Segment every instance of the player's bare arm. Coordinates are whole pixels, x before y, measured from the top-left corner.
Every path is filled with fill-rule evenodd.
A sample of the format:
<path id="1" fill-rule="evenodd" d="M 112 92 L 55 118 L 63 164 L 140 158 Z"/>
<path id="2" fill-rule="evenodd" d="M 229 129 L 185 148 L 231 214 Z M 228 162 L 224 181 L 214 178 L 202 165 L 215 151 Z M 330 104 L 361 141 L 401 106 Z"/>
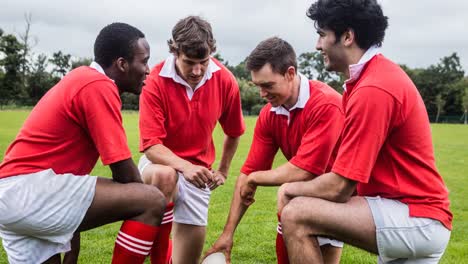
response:
<path id="1" fill-rule="evenodd" d="M 212 190 L 221 185 L 223 185 L 226 180 L 229 173 L 229 169 L 234 155 L 237 149 L 239 143 L 240 137 L 233 137 L 225 135 L 222 154 L 220 162 L 218 169 L 214 173 L 214 180 Z"/>
<path id="2" fill-rule="evenodd" d="M 109 165 L 112 172 L 112 177 L 114 181 L 121 183 L 128 183 L 133 182 L 142 183 L 142 181 L 138 169 L 135 164 L 131 158 L 125 160 L 123 160 Z"/>
<path id="3" fill-rule="evenodd" d="M 344 203 L 348 201 L 353 194 L 356 188 L 356 182 L 341 176 L 335 173 L 331 172 L 322 175 L 310 181 L 304 181 L 288 183 L 282 185 L 278 193 L 278 198 L 279 212 L 292 198 L 300 196 L 313 197 L 335 202 Z"/>
<path id="4" fill-rule="evenodd" d="M 145 150 L 145 155 L 151 162 L 155 164 L 159 164 L 169 166 L 173 168 L 178 171 L 182 172 L 186 180 L 194 185 L 199 188 L 205 188 L 206 184 L 210 184 L 213 180 L 213 173 L 209 170 L 203 166 L 195 165 L 188 161 L 181 158 L 175 154 L 168 148 L 161 144 L 157 144 Z"/>
<path id="5" fill-rule="evenodd" d="M 265 171 L 259 171 L 251 173 L 244 182 L 240 188 L 240 193 L 243 201 L 246 205 L 250 205 L 254 200 L 254 196 L 257 186 L 279 186 L 285 183 L 303 181 L 312 179 L 315 175 L 294 165 L 288 162 L 274 169 Z"/>
<path id="6" fill-rule="evenodd" d="M 251 173 L 248 178 L 248 184 L 252 184 L 256 186 L 279 186 L 285 183 L 310 180 L 316 176 L 311 173 L 296 166 L 289 162 L 288 162 L 274 169 L 266 171 L 259 171 Z"/>
<path id="7" fill-rule="evenodd" d="M 241 173 L 237 179 L 228 217 L 222 233 L 217 240 L 210 249 L 206 252 L 205 257 L 215 252 L 223 252 L 226 257 L 227 263 L 230 263 L 231 252 L 233 245 L 233 241 L 234 233 L 243 216 L 249 207 L 243 203 L 240 194 L 240 186 L 247 180 L 247 175 Z"/>

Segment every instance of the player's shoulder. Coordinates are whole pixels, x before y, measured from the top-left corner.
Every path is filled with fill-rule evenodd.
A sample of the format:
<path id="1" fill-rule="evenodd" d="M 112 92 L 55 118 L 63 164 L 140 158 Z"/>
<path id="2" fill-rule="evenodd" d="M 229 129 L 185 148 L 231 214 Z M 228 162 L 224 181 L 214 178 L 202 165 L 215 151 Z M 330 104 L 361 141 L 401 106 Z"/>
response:
<path id="1" fill-rule="evenodd" d="M 323 82 L 314 80 L 309 80 L 309 84 L 310 94 L 309 101 L 313 101 L 315 105 L 322 103 L 335 104 L 341 105 L 342 99 L 342 97 L 340 93 L 327 84 Z"/>
<path id="2" fill-rule="evenodd" d="M 159 74 L 164 66 L 166 62 L 166 60 L 161 60 L 163 61 L 158 62 L 151 70 L 149 75 L 152 76 L 159 76 Z"/>
<path id="3" fill-rule="evenodd" d="M 113 93 L 118 94 L 118 89 L 114 81 L 104 74 L 93 68 L 88 66 L 82 66 L 73 70 L 64 77 L 60 82 L 57 88 L 59 89 L 63 89 L 63 93 L 67 94 L 72 97 L 74 97 L 79 94 L 91 93 L 96 94 L 100 93 L 105 94 Z"/>
<path id="4" fill-rule="evenodd" d="M 272 105 L 270 103 L 266 103 L 261 109 L 259 115 L 265 115 L 271 113 Z"/>
<path id="5" fill-rule="evenodd" d="M 273 111 L 272 110 L 272 106 L 270 103 L 266 103 L 261 109 L 259 113 L 259 119 L 264 120 L 266 121 L 271 120 L 277 116 L 277 114 Z"/>
<path id="6" fill-rule="evenodd" d="M 389 59 L 380 54 L 376 56 L 369 62 L 369 66 L 364 71 L 356 86 L 353 90 L 356 94 L 359 90 L 364 90 L 363 88 L 371 88 L 381 90 L 395 98 L 397 101 L 402 102 L 407 95 L 413 98 L 418 96 L 418 90 L 409 76 L 400 66 Z M 360 93 L 369 93 L 376 92 L 371 89 L 366 89 L 364 91 L 359 91 Z"/>
<path id="7" fill-rule="evenodd" d="M 163 60 L 155 65 L 151 70 L 149 75 L 147 75 L 143 89 L 144 90 L 151 90 L 151 91 L 163 89 L 169 85 L 173 80 L 172 78 L 164 77 L 166 76 L 161 76 L 161 72 L 164 67 L 166 60 Z"/>
<path id="8" fill-rule="evenodd" d="M 215 58 L 214 57 L 210 57 L 211 61 L 213 62 L 217 69 L 217 70 L 213 72 L 213 76 L 218 78 L 222 81 L 227 82 L 233 82 L 237 83 L 236 79 L 234 75 L 225 65 Z"/>
<path id="9" fill-rule="evenodd" d="M 65 81 L 70 81 L 85 84 L 97 81 L 101 81 L 108 82 L 112 83 L 112 81 L 109 77 L 95 69 L 91 67 L 87 66 L 81 66 L 79 67 L 74 69 L 67 74 L 63 79 Z"/>
<path id="10" fill-rule="evenodd" d="M 158 79 L 163 77 L 160 75 L 163 68 L 166 62 L 166 60 L 163 60 L 158 63 L 151 69 L 150 73 L 147 77 L 147 78 Z"/>

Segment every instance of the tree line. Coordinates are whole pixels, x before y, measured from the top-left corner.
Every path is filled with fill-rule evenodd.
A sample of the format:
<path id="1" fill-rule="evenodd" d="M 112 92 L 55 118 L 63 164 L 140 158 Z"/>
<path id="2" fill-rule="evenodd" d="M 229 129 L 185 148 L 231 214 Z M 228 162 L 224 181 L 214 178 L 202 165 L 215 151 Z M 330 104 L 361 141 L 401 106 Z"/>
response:
<path id="1" fill-rule="evenodd" d="M 66 54 L 61 51 L 54 52 L 51 57 L 44 54 L 34 54 L 33 49 L 36 40 L 30 36 L 31 22 L 31 15 L 25 15 L 26 26 L 23 34 L 6 34 L 0 27 L 0 108 L 9 107 L 34 106 L 44 94 L 72 69 L 84 65 L 88 65 L 93 61 L 89 58 L 73 58 L 70 54 Z M 439 62 L 426 68 L 411 68 L 405 65 L 401 65 L 418 88 L 426 105 L 431 122 L 467 122 L 468 100 L 468 80 L 462 67 L 457 52 L 441 58 Z M 249 73 L 245 68 L 245 60 L 236 65 L 232 65 L 218 53 L 213 55 L 232 72 L 238 81 L 240 88 L 243 112 L 247 115 L 257 115 L 265 102 L 259 95 L 258 89 L 252 84 Z M 322 56 L 318 51 L 301 53 L 298 58 L 298 70 L 308 78 L 325 82 L 341 93 L 345 78 L 341 75 L 326 71 Z M 122 94 L 123 109 L 138 110 L 138 97 L 131 94 Z"/>
<path id="2" fill-rule="evenodd" d="M 430 118 L 432 122 L 447 122 L 456 123 L 463 122 L 467 125 L 468 97 L 468 79 L 461 65 L 459 56 L 455 52 L 450 55 L 441 58 L 439 62 L 426 68 L 411 68 L 405 65 L 400 65 L 416 85 L 424 101 Z M 343 92 L 343 84 L 345 80 L 344 76 L 334 73 L 326 71 L 323 58 L 320 52 L 314 51 L 300 54 L 298 58 L 298 70 L 308 78 L 322 81 L 328 84 L 336 90 L 341 93 Z M 264 102 L 258 95 L 258 90 L 250 81 L 250 75 L 245 68 L 245 60 L 237 65 L 233 67 L 218 54 L 215 56 L 234 73 L 240 86 L 243 109 L 247 114 L 258 114 Z"/>

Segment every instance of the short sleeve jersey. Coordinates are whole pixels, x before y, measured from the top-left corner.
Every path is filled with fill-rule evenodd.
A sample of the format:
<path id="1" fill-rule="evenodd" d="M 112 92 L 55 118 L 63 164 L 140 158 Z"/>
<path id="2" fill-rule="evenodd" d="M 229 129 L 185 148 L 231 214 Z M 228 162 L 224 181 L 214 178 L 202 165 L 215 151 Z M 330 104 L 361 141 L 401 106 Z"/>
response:
<path id="1" fill-rule="evenodd" d="M 298 103 L 304 101 L 303 107 L 293 107 L 288 111 L 281 107 L 282 111 L 277 108 L 272 108 L 271 104 L 267 104 L 262 110 L 257 120 L 252 143 L 248 156 L 240 172 L 248 175 L 255 171 L 271 169 L 274 158 L 279 148 L 290 163 L 315 175 L 320 175 L 331 169 L 339 142 L 344 116 L 341 106 L 341 95 L 326 84 L 316 81 L 309 81 L 302 75 Z"/>
<path id="2" fill-rule="evenodd" d="M 0 178 L 11 176 L 31 173 L 47 169 L 53 169 L 57 174 L 71 173 L 77 175 L 90 174 L 100 155 L 102 162 L 106 165 L 130 158 L 131 154 L 127 144 L 127 139 L 122 125 L 121 104 L 118 89 L 114 82 L 105 75 L 90 67 L 84 66 L 72 71 L 67 75 L 56 85 L 48 91 L 33 109 L 22 127 L 13 143 L 7 149 L 4 160 L 0 165 Z"/>
<path id="3" fill-rule="evenodd" d="M 195 164 L 210 168 L 215 158 L 215 150 L 212 137 L 213 132 L 218 120 L 226 136 L 237 137 L 243 134 L 245 129 L 240 100 L 240 92 L 235 78 L 223 65 L 213 58 L 210 59 L 221 69 L 213 72 L 211 78 L 205 82 L 202 86 L 195 90 L 192 97 L 188 97 L 185 86 L 176 82 L 171 78 L 159 75 L 166 61 L 162 62 L 155 66 L 146 80 L 140 99 L 140 151 L 143 152 L 153 145 L 162 144 L 178 156 Z"/>
<path id="4" fill-rule="evenodd" d="M 408 205 L 410 216 L 433 218 L 443 223 L 447 228 L 451 228 L 452 215 L 449 209 L 448 191 L 436 168 L 430 126 L 426 109 L 420 94 L 410 79 L 400 67 L 381 55 L 376 55 L 368 62 L 357 80 L 346 85 L 346 91 L 343 96 L 343 108 L 345 112 L 345 123 L 342 136 L 342 142 L 332 171 L 340 175 L 358 182 L 357 189 L 359 196 L 379 196 L 400 201 Z"/>

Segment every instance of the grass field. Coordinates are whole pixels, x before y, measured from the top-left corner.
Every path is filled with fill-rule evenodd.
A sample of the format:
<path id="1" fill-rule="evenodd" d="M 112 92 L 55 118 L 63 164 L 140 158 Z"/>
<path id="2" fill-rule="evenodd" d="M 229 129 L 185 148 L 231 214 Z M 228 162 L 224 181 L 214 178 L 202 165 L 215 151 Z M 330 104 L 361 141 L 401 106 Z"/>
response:
<path id="1" fill-rule="evenodd" d="M 468 263 L 468 190 L 467 186 L 468 178 L 468 125 L 445 125 L 437 124 L 432 126 L 437 165 L 446 182 L 450 191 L 451 209 L 454 215 L 453 231 L 450 243 L 441 263 Z M 237 230 L 233 252 L 233 263 L 275 263 L 274 243 L 276 234 L 276 188 L 261 188 L 257 191 L 256 202 L 249 210 Z M 226 185 L 216 190 L 213 194 L 210 206 L 209 221 L 205 250 L 213 243 L 221 232 L 227 216 L 235 179 L 247 154 L 252 136 L 255 118 L 246 117 L 247 133 L 242 137 L 240 145 L 232 164 L 229 177 Z M 114 242 L 120 223 L 115 223 L 83 233 L 80 258 L 80 263 L 110 263 Z M 4 152 L 15 136 L 28 114 L 28 111 L 18 111 L 0 111 L 0 159 L 3 159 Z M 138 114 L 134 112 L 126 112 L 123 117 L 131 150 L 135 161 L 139 158 L 138 147 Z M 376 263 L 376 257 L 363 251 L 349 246 L 345 247 L 341 263 Z M 110 170 L 99 163 L 91 174 L 110 177 Z M 214 136 L 216 146 L 220 148 L 224 136 L 218 126 Z M 3 247 L 0 251 L 0 263 L 7 263 L 6 256 Z M 280 164 L 285 161 L 283 157 L 279 155 L 274 164 Z"/>

